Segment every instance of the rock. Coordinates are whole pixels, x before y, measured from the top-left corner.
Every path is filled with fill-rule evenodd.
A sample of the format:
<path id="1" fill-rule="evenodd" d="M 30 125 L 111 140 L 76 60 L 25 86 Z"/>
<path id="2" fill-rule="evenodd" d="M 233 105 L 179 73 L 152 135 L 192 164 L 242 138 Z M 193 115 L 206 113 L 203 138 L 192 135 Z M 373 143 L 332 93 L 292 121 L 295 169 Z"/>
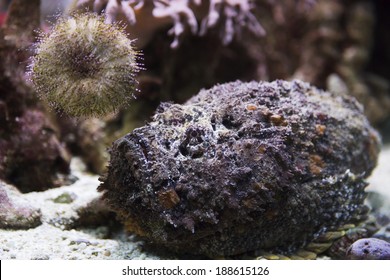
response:
<path id="1" fill-rule="evenodd" d="M 0 69 L 0 179 L 12 184 L 22 192 L 40 191 L 59 186 L 63 184 L 69 172 L 70 155 L 59 140 L 59 132 L 57 127 L 38 100 L 35 92 L 26 78 L 26 64 L 29 60 L 30 51 L 36 36 L 35 30 L 39 29 L 40 17 L 39 13 L 40 5 L 40 0 L 25 1 L 21 0 L 13 0 L 9 7 L 5 24 L 0 29 Z"/>
<path id="2" fill-rule="evenodd" d="M 52 200 L 56 203 L 70 204 L 71 203 L 78 197 L 73 193 L 64 192 L 64 193 L 60 195 L 54 199 Z"/>
<path id="3" fill-rule="evenodd" d="M 63 185 L 68 180 L 70 157 L 57 138 L 54 126 L 49 122 L 47 118 L 42 112 L 35 110 L 27 110 L 23 115 L 16 117 L 14 121 L 9 121 L 5 127 L 11 130 L 2 131 L 0 127 L 0 132 L 4 132 L 5 137 L 0 137 L 0 149 L 7 151 L 7 155 L 0 152 L 0 167 L 4 172 L 0 174 L 0 178 L 15 185 L 22 192 L 40 191 Z"/>
<path id="4" fill-rule="evenodd" d="M 347 252 L 347 257 L 351 259 L 368 260 L 390 260 L 390 243 L 383 240 L 378 239 L 374 238 L 364 238 L 366 239 L 361 239 L 357 241 L 351 245 Z"/>
<path id="5" fill-rule="evenodd" d="M 33 228 L 41 224 L 41 214 L 40 210 L 32 206 L 30 202 L 23 198 L 23 195 L 14 187 L 5 183 L 0 181 L 0 228 L 19 229 L 24 229 Z"/>
<path id="6" fill-rule="evenodd" d="M 75 224 L 77 226 L 87 227 L 93 226 L 108 225 L 112 225 L 116 223 L 115 213 L 110 210 L 109 208 L 99 196 L 93 200 L 83 207 L 77 209 L 78 218 Z"/>
<path id="7" fill-rule="evenodd" d="M 77 159 L 74 159 L 72 165 L 72 175 L 80 178 L 76 182 L 68 186 L 64 186 L 40 192 L 34 192 L 23 194 L 24 198 L 37 207 L 41 209 L 41 219 L 42 223 L 46 223 L 65 230 L 69 230 L 81 227 L 94 227 L 102 225 L 111 225 L 116 223 L 115 214 L 106 207 L 101 199 L 102 194 L 96 190 L 99 183 L 97 176 L 92 175 L 79 171 L 75 172 L 75 168 L 84 168 Z"/>
<path id="8" fill-rule="evenodd" d="M 367 230 L 363 228 L 354 228 L 349 230 L 348 230 L 345 235 L 333 243 L 331 247 L 326 251 L 326 255 L 330 256 L 333 259 L 346 259 L 347 257 L 347 252 L 350 246 L 356 241 L 362 238 L 368 237 L 369 235 Z"/>

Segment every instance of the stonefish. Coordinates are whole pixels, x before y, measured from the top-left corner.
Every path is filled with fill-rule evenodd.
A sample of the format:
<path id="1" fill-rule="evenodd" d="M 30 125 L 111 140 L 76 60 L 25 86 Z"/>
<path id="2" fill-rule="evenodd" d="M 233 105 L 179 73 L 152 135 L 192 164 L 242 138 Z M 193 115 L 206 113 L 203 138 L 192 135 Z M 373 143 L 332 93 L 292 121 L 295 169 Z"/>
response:
<path id="1" fill-rule="evenodd" d="M 176 252 L 206 255 L 210 257 L 228 256 L 261 250 L 279 255 L 299 255 L 309 257 L 324 250 L 324 246 L 342 231 L 365 220 L 369 210 L 364 204 L 366 183 L 364 179 L 370 174 L 376 163 L 379 150 L 379 136 L 364 116 L 362 106 L 352 97 L 337 95 L 317 89 L 301 81 L 278 81 L 271 82 L 235 82 L 218 85 L 208 90 L 204 90 L 183 105 L 164 103 L 158 109 L 151 122 L 119 139 L 113 144 L 108 172 L 99 188 L 108 204 L 121 216 L 127 228 L 155 244 L 162 245 Z"/>

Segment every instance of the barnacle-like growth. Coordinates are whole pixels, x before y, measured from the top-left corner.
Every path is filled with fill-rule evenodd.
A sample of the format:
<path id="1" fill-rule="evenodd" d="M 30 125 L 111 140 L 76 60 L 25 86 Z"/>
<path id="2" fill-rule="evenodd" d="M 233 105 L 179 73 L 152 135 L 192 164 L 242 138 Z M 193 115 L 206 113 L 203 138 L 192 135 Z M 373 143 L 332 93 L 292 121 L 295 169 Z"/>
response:
<path id="1" fill-rule="evenodd" d="M 30 69 L 31 79 L 40 97 L 45 100 L 53 107 L 61 110 L 69 115 L 79 117 L 102 116 L 117 110 L 121 106 L 128 103 L 133 97 L 136 85 L 135 77 L 140 68 L 136 60 L 139 52 L 135 51 L 132 45 L 132 41 L 128 39 L 122 28 L 118 25 L 105 23 L 102 17 L 88 13 L 60 19 L 53 29 L 51 33 L 42 35 L 37 45 L 36 55 L 32 58 Z"/>

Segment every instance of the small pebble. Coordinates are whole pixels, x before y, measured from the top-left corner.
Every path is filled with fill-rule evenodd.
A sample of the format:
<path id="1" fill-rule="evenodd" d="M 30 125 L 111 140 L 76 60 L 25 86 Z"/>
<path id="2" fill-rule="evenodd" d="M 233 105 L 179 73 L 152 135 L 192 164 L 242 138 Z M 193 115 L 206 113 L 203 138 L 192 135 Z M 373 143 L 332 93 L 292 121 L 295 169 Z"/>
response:
<path id="1" fill-rule="evenodd" d="M 359 239 L 351 245 L 347 251 L 347 256 L 349 259 L 372 260 L 390 260 L 390 243 L 380 239 L 372 238 L 367 238 L 363 239 Z"/>
<path id="2" fill-rule="evenodd" d="M 109 250 L 105 250 L 103 254 L 103 255 L 108 257 L 109 255 L 110 257 L 111 253 Z"/>
<path id="3" fill-rule="evenodd" d="M 78 240 L 74 240 L 70 241 L 69 245 L 73 245 L 78 244 L 78 245 L 82 244 L 89 245 L 95 245 L 93 244 L 88 240 L 86 239 L 76 239 Z"/>
<path id="4" fill-rule="evenodd" d="M 76 198 L 76 195 L 74 193 L 70 193 L 66 192 L 53 199 L 53 200 L 55 203 L 68 204 L 72 203 Z"/>

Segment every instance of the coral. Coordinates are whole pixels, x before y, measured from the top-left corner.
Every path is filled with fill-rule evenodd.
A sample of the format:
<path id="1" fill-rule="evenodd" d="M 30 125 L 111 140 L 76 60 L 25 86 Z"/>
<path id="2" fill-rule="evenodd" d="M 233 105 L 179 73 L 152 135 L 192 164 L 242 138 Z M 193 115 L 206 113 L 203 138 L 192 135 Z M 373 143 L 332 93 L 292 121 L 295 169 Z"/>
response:
<path id="1" fill-rule="evenodd" d="M 36 50 L 36 55 L 32 57 L 31 70 L 31 79 L 40 97 L 46 101 L 53 107 L 71 116 L 79 117 L 102 116 L 112 112 L 132 100 L 136 85 L 135 77 L 140 68 L 136 60 L 139 53 L 133 49 L 132 42 L 126 36 L 120 26 L 112 24 L 105 24 L 101 17 L 88 13 L 60 19 L 49 34 L 42 34 Z"/>
<path id="2" fill-rule="evenodd" d="M 93 7 L 93 11 L 100 12 L 104 9 L 105 11 L 106 22 L 111 23 L 117 20 L 118 16 L 122 14 L 130 25 L 135 25 L 140 18 L 147 16 L 150 20 L 147 25 L 153 25 L 153 28 L 147 28 L 153 33 L 156 29 L 160 29 L 169 24 L 174 25 L 168 32 L 169 35 L 173 35 L 174 39 L 170 46 L 176 49 L 179 45 L 179 39 L 188 26 L 192 34 L 204 36 L 209 29 L 219 26 L 221 31 L 221 38 L 223 43 L 226 44 L 232 43 L 233 37 L 240 37 L 243 28 L 247 29 L 257 36 L 265 35 L 265 31 L 252 13 L 254 2 L 253 0 L 212 0 L 208 1 L 204 0 L 135 0 L 128 1 L 110 0 L 75 0 L 75 9 L 82 9 L 86 7 Z"/>
<path id="3" fill-rule="evenodd" d="M 222 30 L 222 40 L 224 45 L 229 44 L 233 40 L 233 36 L 237 35 L 240 36 L 243 27 L 245 27 L 255 35 L 258 36 L 264 36 L 266 32 L 265 31 L 256 18 L 251 12 L 254 6 L 254 1 L 224 0 L 210 0 L 210 6 L 208 16 L 202 20 L 200 32 L 200 35 L 204 35 L 207 31 L 209 29 L 215 26 L 221 18 L 225 18 L 224 28 Z"/>
<path id="4" fill-rule="evenodd" d="M 69 172 L 69 156 L 59 139 L 58 129 L 52 120 L 48 117 L 44 108 L 35 97 L 36 95 L 31 86 L 26 80 L 26 75 L 25 71 L 28 59 L 30 55 L 29 49 L 34 39 L 34 32 L 39 26 L 39 0 L 30 1 L 14 0 L 9 7 L 7 20 L 0 30 L 0 157 L 0 179 L 13 184 L 24 192 L 42 190 L 58 186 L 65 183 Z"/>
<path id="5" fill-rule="evenodd" d="M 348 250 L 347 255 L 350 259 L 371 260 L 390 260 L 390 243 L 383 240 L 378 239 L 374 238 L 366 238 L 364 239 L 360 239 L 352 244 Z"/>
<path id="6" fill-rule="evenodd" d="M 280 80 L 273 82 L 247 83 L 237 82 L 219 85 L 201 92 L 183 105 L 165 103 L 160 106 L 150 123 L 117 140 L 110 149 L 111 158 L 107 174 L 98 189 L 104 192 L 103 198 L 123 219 L 128 229 L 155 243 L 176 251 L 210 256 L 233 255 L 257 249 L 262 249 L 289 254 L 306 245 L 322 234 L 325 241 L 343 234 L 336 231 L 343 225 L 366 220 L 368 208 L 363 204 L 365 196 L 365 178 L 369 175 L 376 163 L 379 147 L 379 136 L 370 126 L 355 99 L 321 91 L 301 81 L 286 82 Z"/>

